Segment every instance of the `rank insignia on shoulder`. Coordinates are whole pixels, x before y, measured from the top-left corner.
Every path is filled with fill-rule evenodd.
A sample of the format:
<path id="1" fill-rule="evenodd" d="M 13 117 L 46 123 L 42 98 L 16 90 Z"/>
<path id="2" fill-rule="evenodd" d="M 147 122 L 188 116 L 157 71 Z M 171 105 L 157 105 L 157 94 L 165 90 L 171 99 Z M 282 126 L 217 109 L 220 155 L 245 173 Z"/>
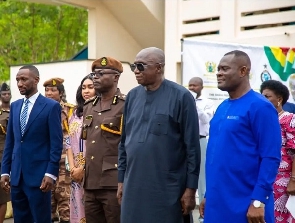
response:
<path id="1" fill-rule="evenodd" d="M 94 100 L 92 104 L 95 105 L 96 105 L 96 104 L 98 101 L 98 97 L 99 99 L 98 95 Z"/>
<path id="2" fill-rule="evenodd" d="M 115 95 L 113 99 L 112 104 L 113 105 L 117 104 L 118 100 L 118 95 Z"/>
<path id="3" fill-rule="evenodd" d="M 84 105 L 88 104 L 88 103 L 93 101 L 98 98 L 98 96 L 94 96 L 88 99 L 84 102 Z"/>

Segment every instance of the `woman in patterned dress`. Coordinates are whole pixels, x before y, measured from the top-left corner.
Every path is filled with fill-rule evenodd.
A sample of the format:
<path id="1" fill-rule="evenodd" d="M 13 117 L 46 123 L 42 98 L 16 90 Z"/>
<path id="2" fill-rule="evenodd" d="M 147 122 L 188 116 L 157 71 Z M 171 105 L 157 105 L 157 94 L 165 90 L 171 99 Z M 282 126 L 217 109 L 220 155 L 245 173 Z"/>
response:
<path id="1" fill-rule="evenodd" d="M 81 137 L 81 132 L 83 120 L 83 107 L 85 100 L 95 96 L 95 89 L 94 89 L 92 77 L 89 75 L 84 77 L 77 91 L 76 98 L 77 103 L 77 107 L 74 113 L 71 117 L 69 121 L 69 133 L 68 148 L 67 153 L 69 165 L 72 181 L 71 187 L 70 210 L 70 223 L 85 223 L 84 198 L 83 200 L 84 191 L 81 185 L 82 180 L 84 175 L 85 151 L 85 144 Z"/>
<path id="2" fill-rule="evenodd" d="M 289 91 L 287 87 L 280 82 L 275 80 L 270 80 L 262 83 L 260 90 L 261 93 L 274 105 L 278 112 L 279 120 L 281 128 L 282 138 L 282 143 L 281 154 L 282 156 L 277 176 L 274 184 L 275 212 L 275 219 L 276 223 L 295 223 L 295 219 L 289 212 L 285 206 L 288 199 L 289 195 L 295 195 L 295 114 L 287 112 L 282 109 L 282 106 L 285 104 L 289 97 Z"/>

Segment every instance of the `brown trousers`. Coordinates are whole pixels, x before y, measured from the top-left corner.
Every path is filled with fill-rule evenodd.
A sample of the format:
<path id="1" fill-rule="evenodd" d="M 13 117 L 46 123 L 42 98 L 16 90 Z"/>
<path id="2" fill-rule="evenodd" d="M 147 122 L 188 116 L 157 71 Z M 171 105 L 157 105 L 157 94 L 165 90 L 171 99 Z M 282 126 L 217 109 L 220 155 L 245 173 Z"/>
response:
<path id="1" fill-rule="evenodd" d="M 85 210 L 86 222 L 89 223 L 120 223 L 120 206 L 118 203 L 117 197 L 116 196 L 117 190 L 113 189 L 109 189 L 87 190 L 85 188 L 84 194 L 85 206 Z"/>

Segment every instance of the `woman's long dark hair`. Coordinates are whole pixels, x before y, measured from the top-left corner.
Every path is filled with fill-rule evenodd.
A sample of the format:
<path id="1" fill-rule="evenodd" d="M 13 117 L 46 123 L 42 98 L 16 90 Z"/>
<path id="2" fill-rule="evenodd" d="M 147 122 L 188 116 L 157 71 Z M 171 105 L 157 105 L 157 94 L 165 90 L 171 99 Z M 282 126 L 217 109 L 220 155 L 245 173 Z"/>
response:
<path id="1" fill-rule="evenodd" d="M 83 97 L 82 96 L 82 88 L 83 82 L 87 79 L 91 79 L 89 80 L 93 81 L 93 77 L 90 75 L 88 75 L 84 77 L 81 82 L 80 85 L 77 90 L 76 97 L 77 106 L 76 110 L 76 114 L 79 118 L 82 117 L 83 113 L 83 108 L 85 101 Z"/>

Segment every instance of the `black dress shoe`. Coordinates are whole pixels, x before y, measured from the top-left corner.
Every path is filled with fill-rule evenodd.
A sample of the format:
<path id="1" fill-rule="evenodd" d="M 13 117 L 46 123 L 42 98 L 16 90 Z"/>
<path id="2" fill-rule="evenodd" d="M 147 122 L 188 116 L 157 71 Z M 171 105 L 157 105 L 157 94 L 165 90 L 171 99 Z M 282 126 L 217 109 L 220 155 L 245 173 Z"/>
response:
<path id="1" fill-rule="evenodd" d="M 53 217 L 55 218 L 52 218 L 51 222 L 54 223 L 55 221 L 59 221 L 59 218 L 57 217 Z"/>

